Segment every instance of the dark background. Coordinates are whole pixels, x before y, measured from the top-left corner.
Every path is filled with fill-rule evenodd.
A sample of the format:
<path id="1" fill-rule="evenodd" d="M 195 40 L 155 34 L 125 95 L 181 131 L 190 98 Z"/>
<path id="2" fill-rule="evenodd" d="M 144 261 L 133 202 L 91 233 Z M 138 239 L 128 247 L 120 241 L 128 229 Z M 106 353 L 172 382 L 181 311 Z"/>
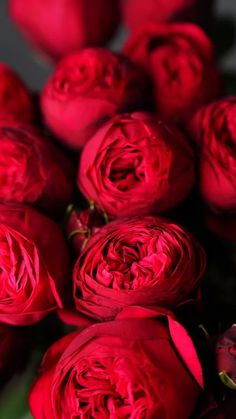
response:
<path id="1" fill-rule="evenodd" d="M 52 70 L 48 63 L 43 62 L 41 58 L 33 51 L 11 24 L 7 14 L 7 0 L 0 0 L 0 61 L 6 62 L 8 64 L 19 73 L 30 87 L 34 89 L 40 88 Z M 234 25 L 236 28 L 236 0 L 216 0 L 216 16 L 221 19 L 226 19 L 225 23 L 217 34 L 218 38 L 227 36 L 226 32 Z M 236 47 L 226 51 L 223 60 L 223 66 L 227 71 L 236 73 Z M 114 44 L 115 48 L 120 42 L 120 36 L 119 34 Z M 227 25 L 227 20 L 231 21 L 231 25 Z"/>

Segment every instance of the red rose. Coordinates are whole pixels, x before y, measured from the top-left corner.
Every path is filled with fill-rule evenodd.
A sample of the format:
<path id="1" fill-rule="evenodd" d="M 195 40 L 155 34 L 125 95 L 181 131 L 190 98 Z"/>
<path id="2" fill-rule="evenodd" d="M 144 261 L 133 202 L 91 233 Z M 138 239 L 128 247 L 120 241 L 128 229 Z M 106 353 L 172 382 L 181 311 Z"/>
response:
<path id="1" fill-rule="evenodd" d="M 8 326 L 9 325 L 0 324 L 0 387 L 8 381 L 11 377 L 17 370 L 21 368 L 27 351 L 27 342 L 25 341 L 25 337 L 20 331 L 15 328 Z"/>
<path id="2" fill-rule="evenodd" d="M 68 281 L 69 263 L 66 245 L 62 234 L 58 227 L 55 223 L 32 208 L 21 205 L 6 205 L 0 204 L 0 267 L 0 322 L 18 325 L 27 325 L 32 324 L 40 320 L 58 307 L 62 307 L 60 295 L 65 294 L 64 290 L 64 286 Z"/>
<path id="3" fill-rule="evenodd" d="M 193 118 L 190 125 L 190 131 L 200 150 L 200 186 L 203 197 L 211 206 L 218 210 L 223 212 L 227 211 L 232 212 L 236 212 L 236 122 L 235 118 L 236 106 L 236 98 L 230 98 L 215 102 L 199 110 Z"/>
<path id="4" fill-rule="evenodd" d="M 193 153 L 185 138 L 175 129 L 164 124 L 153 115 L 145 113 L 134 113 L 115 116 L 112 120 L 103 125 L 90 140 L 82 151 L 78 175 L 78 185 L 86 197 L 113 217 L 128 215 L 150 214 L 150 212 L 161 212 L 173 207 L 186 198 L 193 186 L 195 177 Z"/>
<path id="5" fill-rule="evenodd" d="M 53 345 L 44 358 L 39 376 L 33 386 L 30 395 L 30 406 L 34 419 L 65 419 L 74 417 L 81 418 L 116 418 L 155 419 L 159 418 L 178 419 L 188 419 L 193 411 L 202 385 L 202 373 L 200 364 L 192 342 L 184 328 L 170 316 L 166 316 L 155 311 L 136 307 L 123 311 L 115 321 L 94 325 L 79 333 L 72 333 Z"/>
<path id="6" fill-rule="evenodd" d="M 17 26 L 35 47 L 53 59 L 57 60 L 67 54 L 75 51 L 86 46 L 99 46 L 108 42 L 116 30 L 119 19 L 118 0 L 31 0 L 9 0 L 9 12 L 12 19 Z"/>
<path id="7" fill-rule="evenodd" d="M 145 79 L 142 73 L 126 59 L 107 50 L 101 49 L 86 49 L 77 53 L 64 58 L 59 64 L 51 78 L 48 81 L 42 93 L 41 102 L 43 114 L 46 122 L 53 132 L 68 145 L 75 148 L 81 148 L 89 138 L 104 121 L 107 118 L 127 108 L 138 108 L 140 103 L 147 95 Z"/>
<path id="8" fill-rule="evenodd" d="M 0 122 L 0 145 L 1 149 L 0 160 L 0 201 L 5 202 L 16 202 L 33 204 L 51 213 L 63 211 L 73 198 L 73 175 L 70 162 L 62 154 L 51 142 L 38 131 L 32 127 L 10 122 Z"/>
<path id="9" fill-rule="evenodd" d="M 197 241 L 187 232 L 180 227 L 164 219 L 152 216 L 118 220 L 110 223 L 93 236 L 75 264 L 73 275 L 74 291 L 74 299 L 77 310 L 89 316 L 102 320 L 113 319 L 124 307 L 132 305 L 151 306 L 163 306 L 171 309 L 191 298 L 198 291 L 205 270 L 206 260 L 205 253 Z"/>
<path id="10" fill-rule="evenodd" d="M 29 92 L 23 82 L 13 71 L 3 64 L 0 63 L 0 119 L 8 120 L 16 120 L 24 122 L 29 122 L 34 119 L 34 115 L 33 102 Z"/>
<path id="11" fill-rule="evenodd" d="M 134 29 L 145 23 L 154 22 L 181 21 L 197 21 L 206 22 L 212 13 L 213 0 L 141 0 L 121 0 L 123 17 L 126 24 L 129 28 Z"/>
<path id="12" fill-rule="evenodd" d="M 216 346 L 216 351 L 218 371 L 223 383 L 232 390 L 236 390 L 236 324 L 224 332 L 218 339 Z"/>
<path id="13" fill-rule="evenodd" d="M 191 24 L 178 24 L 148 24 L 133 34 L 128 41 L 124 51 L 127 56 L 135 62 L 139 64 L 151 75 L 154 85 L 154 91 L 158 112 L 165 117 L 177 120 L 188 119 L 189 115 L 201 105 L 217 97 L 219 93 L 219 78 L 217 70 L 215 66 L 213 46 L 210 40 L 199 26 Z"/>
<path id="14" fill-rule="evenodd" d="M 91 207 L 86 209 L 81 210 L 72 205 L 68 209 L 69 213 L 68 215 L 68 219 L 66 223 L 66 230 L 68 238 L 72 243 L 74 249 L 77 255 L 79 254 L 86 245 L 92 236 L 101 229 L 101 227 L 105 224 L 105 220 L 104 215 L 98 211 L 95 207 Z"/>

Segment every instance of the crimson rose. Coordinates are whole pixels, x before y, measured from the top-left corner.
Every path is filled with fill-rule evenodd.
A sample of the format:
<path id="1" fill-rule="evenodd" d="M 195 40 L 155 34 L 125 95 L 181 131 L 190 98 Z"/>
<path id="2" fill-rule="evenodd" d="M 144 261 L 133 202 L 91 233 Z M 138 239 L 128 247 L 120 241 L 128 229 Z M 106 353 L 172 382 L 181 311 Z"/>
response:
<path id="1" fill-rule="evenodd" d="M 161 212 L 173 207 L 184 199 L 192 189 L 195 177 L 193 153 L 186 140 L 179 131 L 163 123 L 154 116 L 147 113 L 135 113 L 116 116 L 100 128 L 90 140 L 82 151 L 78 175 L 78 185 L 86 197 L 94 202 L 110 215 L 114 217 L 129 215 L 149 214 L 151 212 Z"/>
<path id="2" fill-rule="evenodd" d="M 49 350 L 43 360 L 40 373 L 33 386 L 30 395 L 30 406 L 34 419 L 99 418 L 103 419 L 116 418 L 128 419 L 132 418 L 139 419 L 188 419 L 193 411 L 202 385 L 202 370 L 193 343 L 184 328 L 170 315 L 165 315 L 153 310 L 149 310 L 137 307 L 127 309 L 117 317 L 115 321 L 94 325 L 79 333 L 72 333 L 54 344 Z"/>
<path id="3" fill-rule="evenodd" d="M 29 122 L 34 119 L 34 115 L 33 102 L 29 92 L 21 79 L 10 69 L 4 64 L 0 63 L 0 119 L 9 121 L 16 120 L 24 122 Z"/>
<path id="4" fill-rule="evenodd" d="M 52 221 L 35 210 L 29 207 L 21 205 L 6 205 L 0 204 L 0 317 L 0 322 L 18 325 L 27 325 L 32 324 L 40 320 L 58 307 L 62 307 L 62 303 L 60 295 L 65 294 L 65 284 L 68 284 L 69 260 L 66 245 L 62 234 L 58 226 Z"/>
<path id="5" fill-rule="evenodd" d="M 121 0 L 122 10 L 124 20 L 127 26 L 132 29 L 136 28 L 147 22 L 156 22 L 179 21 L 200 21 L 206 22 L 207 18 L 209 18 L 212 12 L 213 0 L 140 0 Z"/>
<path id="6" fill-rule="evenodd" d="M 17 0 L 9 0 L 9 12 L 12 19 L 17 26 L 36 48 L 53 59 L 57 60 L 67 54 L 75 51 L 86 46 L 99 46 L 104 44 L 109 41 L 116 29 L 119 19 L 118 0 Z"/>
<path id="7" fill-rule="evenodd" d="M 33 127 L 11 122 L 0 122 L 0 201 L 5 202 L 16 202 L 33 204 L 51 213 L 63 211 L 73 198 L 73 172 L 70 161 L 51 143 L 49 139 L 43 135 Z"/>
<path id="8" fill-rule="evenodd" d="M 124 50 L 125 54 L 136 63 L 142 66 L 149 73 L 153 80 L 154 86 L 154 91 L 158 112 L 165 117 L 172 119 L 181 121 L 187 119 L 191 113 L 201 105 L 217 97 L 219 93 L 219 76 L 215 64 L 213 46 L 210 40 L 200 27 L 193 24 L 173 24 L 169 23 L 157 24 L 147 23 L 145 26 L 133 33 L 127 43 Z"/>
<path id="9" fill-rule="evenodd" d="M 203 197 L 210 205 L 221 212 L 236 212 L 236 122 L 235 118 L 236 106 L 236 98 L 232 97 L 215 102 L 199 110 L 192 119 L 190 126 L 190 132 L 198 145 L 200 150 L 200 186 Z"/>
<path id="10" fill-rule="evenodd" d="M 102 320 L 113 319 L 124 307 L 132 305 L 153 306 L 163 306 L 171 309 L 195 296 L 199 288 L 205 269 L 206 261 L 205 252 L 196 240 L 187 232 L 180 227 L 162 218 L 149 216 L 126 219 L 122 219 L 109 223 L 92 237 L 76 263 L 73 271 L 74 299 L 77 310 L 89 316 Z"/>
<path id="11" fill-rule="evenodd" d="M 146 80 L 142 72 L 138 69 L 125 58 L 124 58 L 104 49 L 93 49 L 89 48 L 65 57 L 59 64 L 54 73 L 48 81 L 42 93 L 41 99 L 42 111 L 46 122 L 53 132 L 68 145 L 75 148 L 81 148 L 106 118 L 110 117 L 124 109 L 131 108 L 137 109 L 140 103 L 147 95 L 146 84 Z"/>

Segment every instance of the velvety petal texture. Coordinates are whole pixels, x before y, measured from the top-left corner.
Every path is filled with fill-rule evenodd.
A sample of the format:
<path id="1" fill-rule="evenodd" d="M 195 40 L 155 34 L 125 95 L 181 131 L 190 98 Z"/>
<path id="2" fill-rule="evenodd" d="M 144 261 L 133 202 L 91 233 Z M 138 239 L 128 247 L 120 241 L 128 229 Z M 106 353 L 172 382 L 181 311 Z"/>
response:
<path id="1" fill-rule="evenodd" d="M 227 212 L 235 213 L 236 209 L 236 111 L 236 98 L 232 97 L 217 101 L 198 110 L 191 121 L 190 128 L 190 132 L 199 147 L 200 155 L 200 188 L 203 196 L 210 206 L 222 213 Z"/>
<path id="2" fill-rule="evenodd" d="M 69 146 L 77 149 L 82 147 L 101 124 L 108 118 L 122 111 L 137 109 L 146 101 L 149 93 L 147 87 L 147 81 L 145 76 L 142 71 L 133 64 L 130 63 L 128 59 L 111 52 L 105 49 L 88 48 L 67 56 L 59 63 L 54 72 L 47 82 L 42 92 L 41 101 L 42 112 L 46 123 L 51 129 L 63 142 Z"/>
<path id="3" fill-rule="evenodd" d="M 73 275 L 74 291 L 74 299 L 77 310 L 91 317 L 101 320 L 113 319 L 124 307 L 132 305 L 153 306 L 161 306 L 173 308 L 194 296 L 199 288 L 205 269 L 206 259 L 204 251 L 196 240 L 187 232 L 180 227 L 164 219 L 156 217 L 137 217 L 128 219 L 123 219 L 110 223 L 93 236 L 75 264 Z"/>
<path id="4" fill-rule="evenodd" d="M 17 0 L 8 0 L 10 17 L 19 29 L 34 46 L 53 60 L 57 60 L 67 54 L 78 50 L 87 46 L 101 46 L 108 42 L 116 30 L 119 18 L 118 0 Z"/>
<path id="5" fill-rule="evenodd" d="M 173 207 L 185 199 L 193 187 L 195 176 L 194 159 L 192 149 L 182 135 L 177 129 L 162 122 L 156 116 L 151 114 L 138 112 L 137 113 L 117 115 L 113 119 L 102 126 L 91 139 L 83 150 L 81 156 L 78 174 L 78 186 L 88 199 L 94 201 L 96 205 L 113 217 L 133 215 L 148 214 L 155 212 L 162 212 Z"/>
<path id="6" fill-rule="evenodd" d="M 16 122 L 5 122 L 0 122 L 0 201 L 5 202 L 25 203 L 32 204 L 50 213 L 60 213 L 65 211 L 66 207 L 71 201 L 74 193 L 73 182 L 74 177 L 73 164 L 52 143 L 50 139 L 33 127 Z"/>
<path id="7" fill-rule="evenodd" d="M 79 333 L 74 333 L 57 342 L 50 348 L 43 361 L 40 374 L 32 388 L 30 396 L 30 406 L 34 419 L 70 419 L 74 418 L 119 419 L 188 419 L 192 413 L 197 400 L 202 382 L 202 370 L 194 346 L 184 328 L 174 320 L 172 316 L 159 313 L 154 310 L 149 310 L 136 307 L 131 310 L 124 311 L 121 316 L 114 321 L 101 324 L 96 324 Z M 185 348 L 186 358 L 182 357 L 181 349 Z"/>
<path id="8" fill-rule="evenodd" d="M 62 307 L 64 298 L 66 297 L 69 281 L 69 259 L 66 245 L 62 234 L 58 226 L 51 220 L 30 207 L 19 205 L 0 205 L 0 322 L 16 325 L 27 325 L 35 323 L 40 320 L 58 307 Z"/>
<path id="9" fill-rule="evenodd" d="M 14 121 L 31 122 L 34 118 L 34 110 L 33 101 L 29 91 L 21 79 L 9 68 L 4 64 L 0 62 L 0 120 Z"/>
<path id="10" fill-rule="evenodd" d="M 188 23 L 162 23 L 158 24 L 148 23 L 143 26 L 132 33 L 125 46 L 124 53 L 132 60 L 144 68 L 150 75 L 153 81 L 155 98 L 158 112 L 163 116 L 173 120 L 182 122 L 189 119 L 189 115 L 200 106 L 218 97 L 220 89 L 219 75 L 216 67 L 213 44 L 201 28 L 196 25 Z"/>

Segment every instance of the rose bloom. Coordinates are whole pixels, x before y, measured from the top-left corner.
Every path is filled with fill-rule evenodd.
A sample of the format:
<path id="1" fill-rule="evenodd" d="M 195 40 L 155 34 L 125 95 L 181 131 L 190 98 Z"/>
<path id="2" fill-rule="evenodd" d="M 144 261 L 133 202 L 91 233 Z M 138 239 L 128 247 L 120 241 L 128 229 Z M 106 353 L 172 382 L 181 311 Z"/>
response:
<path id="1" fill-rule="evenodd" d="M 127 43 L 124 49 L 124 53 L 136 63 L 143 67 L 150 75 L 153 80 L 156 103 L 159 114 L 167 118 L 173 119 L 177 121 L 188 120 L 189 115 L 201 105 L 210 101 L 217 97 L 219 93 L 219 77 L 214 58 L 214 51 L 212 43 L 200 27 L 193 24 L 173 24 L 169 23 L 157 24 L 148 23 L 133 33 Z"/>
<path id="2" fill-rule="evenodd" d="M 16 122 L 0 122 L 0 142 L 1 146 L 0 163 L 0 201 L 5 202 L 16 202 L 33 204 L 51 213 L 63 211 L 73 198 L 73 172 L 70 161 L 51 143 L 49 139 L 33 127 L 17 123 Z"/>
<path id="3" fill-rule="evenodd" d="M 9 0 L 9 13 L 11 18 L 18 28 L 34 46 L 47 56 L 55 60 L 60 58 L 67 54 L 75 51 L 87 46 L 101 46 L 108 42 L 116 30 L 119 18 L 118 0 L 49 0 L 45 1 L 39 0 Z"/>
<path id="4" fill-rule="evenodd" d="M 75 306 L 78 311 L 100 320 L 108 320 L 114 318 L 124 307 L 132 305 L 150 306 L 162 306 L 173 309 L 178 305 L 189 300 L 197 294 L 204 274 L 206 262 L 205 252 L 197 241 L 186 231 L 177 225 L 159 217 L 146 216 L 148 217 L 137 217 L 110 222 L 92 237 L 76 262 L 73 273 L 74 293 Z"/>
<path id="5" fill-rule="evenodd" d="M 105 223 L 105 219 L 103 214 L 98 211 L 95 207 L 91 207 L 86 209 L 80 209 L 73 205 L 68 207 L 68 218 L 66 224 L 66 231 L 68 238 L 71 242 L 74 250 L 78 256 L 94 234 L 98 232 Z"/>
<path id="6" fill-rule="evenodd" d="M 236 98 L 232 97 L 215 102 L 199 110 L 193 118 L 190 124 L 190 133 L 198 145 L 200 150 L 200 188 L 203 196 L 210 206 L 221 212 L 236 212 L 236 123 L 235 119 L 236 105 Z"/>
<path id="7" fill-rule="evenodd" d="M 233 390 L 236 390 L 236 324 L 234 324 L 219 337 L 217 341 L 216 348 L 217 365 L 219 374 L 224 384 Z"/>
<path id="8" fill-rule="evenodd" d="M 154 22 L 181 21 L 200 21 L 207 22 L 205 21 L 211 17 L 213 5 L 213 0 L 121 0 L 123 18 L 127 27 L 133 30 L 145 23 Z"/>
<path id="9" fill-rule="evenodd" d="M 76 149 L 81 148 L 101 124 L 104 120 L 125 109 L 137 109 L 147 96 L 147 86 L 146 79 L 141 71 L 128 61 L 129 60 L 104 49 L 93 49 L 89 48 L 65 57 L 58 65 L 52 76 L 49 79 L 42 93 L 41 100 L 42 111 L 46 123 L 57 136 L 66 144 Z"/>
<path id="10" fill-rule="evenodd" d="M 25 122 L 31 122 L 34 118 L 34 110 L 32 97 L 21 79 L 9 68 L 4 64 L 0 63 L 0 119 L 2 119 L 10 121 L 15 120 Z"/>
<path id="11" fill-rule="evenodd" d="M 116 116 L 100 128 L 90 140 L 82 151 L 77 180 L 79 187 L 86 197 L 113 217 L 132 215 L 148 214 L 152 212 L 163 212 L 173 207 L 186 198 L 193 186 L 195 178 L 194 159 L 192 150 L 183 136 L 177 129 L 161 122 L 156 116 L 146 113 L 133 113 Z"/>
<path id="12" fill-rule="evenodd" d="M 51 347 L 44 358 L 39 376 L 36 380 L 31 390 L 29 402 L 34 419 L 100 418 L 145 419 L 188 419 L 193 411 L 202 385 L 202 370 L 193 343 L 184 328 L 170 315 L 165 315 L 152 310 L 135 307 L 124 311 L 114 321 L 101 324 L 96 324 L 79 333 L 76 332 L 66 336 Z"/>
<path id="13" fill-rule="evenodd" d="M 16 325 L 29 325 L 37 322 L 58 307 L 62 307 L 62 301 L 60 295 L 64 294 L 65 285 L 68 281 L 69 263 L 67 249 L 63 236 L 58 226 L 51 220 L 30 207 L 19 205 L 5 205 L 1 204 L 0 207 L 0 285 L 0 322 Z"/>

